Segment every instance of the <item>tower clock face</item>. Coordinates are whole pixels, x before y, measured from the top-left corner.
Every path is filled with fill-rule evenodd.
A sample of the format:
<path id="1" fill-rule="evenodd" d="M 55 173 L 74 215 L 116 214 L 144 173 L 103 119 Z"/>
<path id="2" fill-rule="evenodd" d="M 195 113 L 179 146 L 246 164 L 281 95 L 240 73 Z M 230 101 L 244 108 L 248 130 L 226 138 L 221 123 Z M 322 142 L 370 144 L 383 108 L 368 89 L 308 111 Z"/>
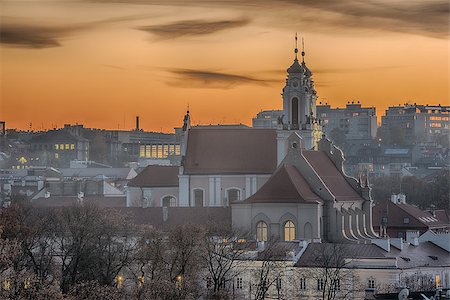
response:
<path id="1" fill-rule="evenodd" d="M 294 87 L 298 87 L 299 84 L 297 80 L 295 80 L 292 82 L 292 86 Z"/>

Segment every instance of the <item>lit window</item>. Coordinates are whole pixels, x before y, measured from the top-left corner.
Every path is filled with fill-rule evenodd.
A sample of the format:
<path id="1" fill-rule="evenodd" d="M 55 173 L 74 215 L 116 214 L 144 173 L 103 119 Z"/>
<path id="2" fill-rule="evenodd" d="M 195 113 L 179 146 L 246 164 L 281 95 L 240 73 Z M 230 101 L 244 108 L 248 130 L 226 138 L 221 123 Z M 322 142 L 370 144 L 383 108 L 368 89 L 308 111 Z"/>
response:
<path id="1" fill-rule="evenodd" d="M 157 145 L 152 145 L 151 148 L 151 157 L 153 158 L 157 158 Z"/>
<path id="2" fill-rule="evenodd" d="M 71 150 L 74 150 L 75 149 L 75 145 L 73 144 L 71 144 Z"/>
<path id="3" fill-rule="evenodd" d="M 293 222 L 291 221 L 287 221 L 284 226 L 284 240 L 287 241 L 291 241 L 295 240 L 295 226 Z"/>
<path id="4" fill-rule="evenodd" d="M 441 123 L 430 123 L 429 126 L 434 128 L 437 127 L 441 127 Z"/>
<path id="5" fill-rule="evenodd" d="M 65 147 L 66 150 L 70 150 L 70 144 L 66 144 Z"/>
<path id="6" fill-rule="evenodd" d="M 267 241 L 268 232 L 268 228 L 266 223 L 262 221 L 261 221 L 257 223 L 257 241 Z"/>
<path id="7" fill-rule="evenodd" d="M 141 145 L 140 148 L 139 157 L 145 157 L 145 146 Z"/>
<path id="8" fill-rule="evenodd" d="M 57 144 L 54 145 L 55 149 L 55 150 L 59 150 L 59 145 Z"/>
<path id="9" fill-rule="evenodd" d="M 169 150 L 169 145 L 163 145 L 163 152 L 162 156 L 163 158 L 167 158 Z"/>
<path id="10" fill-rule="evenodd" d="M 175 145 L 175 155 L 180 155 L 181 151 L 180 153 L 180 145 Z"/>
<path id="11" fill-rule="evenodd" d="M 173 145 L 169 145 L 169 155 L 173 156 L 174 154 L 175 156 L 175 145 L 171 144 Z"/>
<path id="12" fill-rule="evenodd" d="M 57 153 L 55 153 L 54 157 L 55 155 L 55 159 L 59 159 L 59 154 Z"/>
<path id="13" fill-rule="evenodd" d="M 150 145 L 146 145 L 145 148 L 145 156 L 146 158 L 150 158 L 151 156 L 151 147 Z"/>
<path id="14" fill-rule="evenodd" d="M 64 144 L 60 144 L 60 150 L 64 150 Z"/>
<path id="15" fill-rule="evenodd" d="M 162 158 L 163 156 L 163 145 L 158 145 L 157 148 L 157 158 Z"/>

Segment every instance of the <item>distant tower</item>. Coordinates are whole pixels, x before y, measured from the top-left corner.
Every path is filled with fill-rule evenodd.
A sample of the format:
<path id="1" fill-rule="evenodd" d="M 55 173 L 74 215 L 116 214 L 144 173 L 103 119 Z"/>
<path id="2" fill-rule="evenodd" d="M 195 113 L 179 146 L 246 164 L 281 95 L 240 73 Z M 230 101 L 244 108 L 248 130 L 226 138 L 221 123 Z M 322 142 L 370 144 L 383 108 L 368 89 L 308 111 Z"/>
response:
<path id="1" fill-rule="evenodd" d="M 295 50 L 294 48 L 295 58 L 293 64 L 287 70 L 287 74 L 286 84 L 282 91 L 283 105 L 283 117 L 278 128 L 278 161 L 280 163 L 286 153 L 285 146 L 285 141 L 290 134 L 294 131 L 298 133 L 303 138 L 303 143 L 302 147 L 309 150 L 317 147 L 317 143 L 321 136 L 321 127 L 316 115 L 316 106 L 317 94 L 314 87 L 314 82 L 312 77 L 312 73 L 305 64 L 305 53 L 303 39 L 302 40 L 302 61 L 300 64 L 298 60 L 297 33 L 295 36 Z"/>

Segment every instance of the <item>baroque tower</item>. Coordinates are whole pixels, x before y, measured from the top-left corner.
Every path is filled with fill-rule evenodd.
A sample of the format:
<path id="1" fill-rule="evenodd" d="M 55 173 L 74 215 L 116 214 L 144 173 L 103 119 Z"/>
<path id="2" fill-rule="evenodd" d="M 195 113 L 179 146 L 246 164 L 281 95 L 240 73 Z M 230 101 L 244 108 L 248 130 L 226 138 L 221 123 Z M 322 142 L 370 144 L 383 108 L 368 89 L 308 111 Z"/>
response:
<path id="1" fill-rule="evenodd" d="M 314 83 L 311 72 L 306 65 L 305 58 L 304 44 L 302 38 L 302 63 L 298 62 L 297 34 L 295 37 L 296 44 L 295 51 L 295 58 L 293 63 L 287 70 L 286 84 L 282 90 L 283 106 L 283 115 L 279 122 L 277 134 L 278 146 L 278 162 L 279 164 L 287 153 L 287 139 L 292 132 L 296 132 L 302 139 L 302 147 L 306 149 L 317 149 L 317 143 L 320 139 L 322 134 L 320 121 L 317 117 L 316 112 L 316 104 L 317 94 L 314 87 Z"/>

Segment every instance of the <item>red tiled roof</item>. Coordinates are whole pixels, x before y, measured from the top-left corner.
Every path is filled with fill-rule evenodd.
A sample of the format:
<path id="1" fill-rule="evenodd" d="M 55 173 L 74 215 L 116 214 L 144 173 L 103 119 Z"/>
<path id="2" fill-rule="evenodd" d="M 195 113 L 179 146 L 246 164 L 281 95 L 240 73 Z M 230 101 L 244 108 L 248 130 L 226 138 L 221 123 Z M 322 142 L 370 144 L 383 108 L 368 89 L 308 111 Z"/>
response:
<path id="1" fill-rule="evenodd" d="M 338 170 L 334 164 L 324 151 L 311 151 L 313 150 L 305 151 L 307 150 L 301 152 L 331 192 L 335 197 L 337 201 L 347 201 L 362 200 L 361 196 L 357 193 L 347 181 L 342 173 Z"/>
<path id="2" fill-rule="evenodd" d="M 273 173 L 277 165 L 277 151 L 276 130 L 272 129 L 257 129 L 251 128 L 247 129 L 243 128 L 236 129 L 224 128 L 203 128 L 201 129 L 191 128 L 188 133 L 187 151 L 183 163 L 185 174 L 269 174 Z"/>
<path id="3" fill-rule="evenodd" d="M 70 206 L 74 205 L 78 203 L 78 196 L 52 196 L 48 198 L 41 197 L 32 201 L 32 205 L 39 207 L 63 207 Z M 96 196 L 98 197 L 85 196 L 83 199 L 83 203 L 89 203 L 94 204 L 100 207 L 126 207 L 126 197 L 106 197 Z"/>
<path id="4" fill-rule="evenodd" d="M 287 165 L 282 165 L 277 170 L 263 186 L 253 195 L 244 201 L 244 203 L 301 203 L 310 202 L 314 203 L 322 201 L 310 188 L 304 177 L 300 173 L 295 166 Z"/>
<path id="5" fill-rule="evenodd" d="M 150 165 L 145 168 L 135 177 L 128 183 L 128 187 L 177 187 L 179 184 L 178 176 L 179 170 L 179 166 L 168 166 Z"/>

